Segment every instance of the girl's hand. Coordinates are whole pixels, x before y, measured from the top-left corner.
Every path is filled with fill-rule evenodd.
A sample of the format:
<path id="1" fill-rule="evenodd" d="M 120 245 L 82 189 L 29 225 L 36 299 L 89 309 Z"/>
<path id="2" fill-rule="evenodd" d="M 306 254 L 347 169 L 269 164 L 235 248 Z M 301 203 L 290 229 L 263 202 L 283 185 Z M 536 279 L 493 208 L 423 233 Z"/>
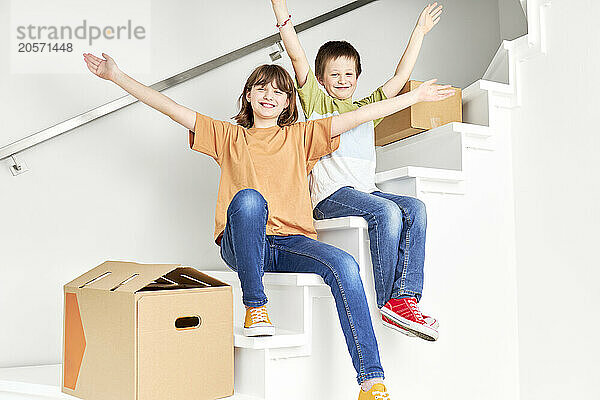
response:
<path id="1" fill-rule="evenodd" d="M 117 75 L 120 71 L 116 63 L 111 57 L 104 53 L 101 54 L 105 59 L 98 58 L 90 53 L 84 53 L 83 56 L 89 70 L 100 78 L 112 81 L 114 81 Z"/>
<path id="2" fill-rule="evenodd" d="M 433 84 L 437 81 L 437 79 L 433 79 L 423 83 L 418 87 L 412 91 L 416 98 L 417 102 L 427 102 L 438 101 L 443 100 L 454 95 L 456 90 L 451 89 L 451 85 L 437 85 Z"/>
<path id="3" fill-rule="evenodd" d="M 421 13 L 416 26 L 423 30 L 423 33 L 426 34 L 439 22 L 442 11 L 443 6 L 441 5 L 435 8 L 438 4 L 437 2 L 428 5 Z"/>

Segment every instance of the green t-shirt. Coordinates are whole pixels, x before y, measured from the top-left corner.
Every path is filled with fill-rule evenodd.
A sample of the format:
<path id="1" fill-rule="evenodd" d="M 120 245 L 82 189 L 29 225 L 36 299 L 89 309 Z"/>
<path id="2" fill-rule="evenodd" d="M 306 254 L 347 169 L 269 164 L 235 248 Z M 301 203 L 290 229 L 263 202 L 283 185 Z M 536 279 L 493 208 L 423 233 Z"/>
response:
<path id="1" fill-rule="evenodd" d="M 340 137 L 340 146 L 335 152 L 321 158 L 312 170 L 309 182 L 313 207 L 342 187 L 351 186 L 358 190 L 368 193 L 379 190 L 375 185 L 375 169 L 376 165 L 375 152 L 374 127 L 383 119 L 378 119 L 363 124 L 344 133 Z M 312 70 L 309 70 L 306 83 L 298 89 L 300 100 L 306 119 L 311 120 L 324 118 L 355 110 L 362 106 L 387 99 L 381 86 L 369 96 L 358 101 L 346 100 L 339 100 L 322 91 Z"/>

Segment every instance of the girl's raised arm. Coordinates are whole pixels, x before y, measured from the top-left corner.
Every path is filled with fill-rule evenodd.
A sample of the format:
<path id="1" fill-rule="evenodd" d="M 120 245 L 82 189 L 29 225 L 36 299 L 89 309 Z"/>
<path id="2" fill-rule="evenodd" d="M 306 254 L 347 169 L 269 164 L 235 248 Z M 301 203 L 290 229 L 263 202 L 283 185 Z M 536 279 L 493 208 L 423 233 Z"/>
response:
<path id="1" fill-rule="evenodd" d="M 114 60 L 106 54 L 102 53 L 103 59 L 97 57 L 89 53 L 84 53 L 83 56 L 89 70 L 99 77 L 113 82 L 122 88 L 127 92 L 142 102 L 159 111 L 190 130 L 194 129 L 196 117 L 196 113 L 192 110 L 175 102 L 171 99 L 159 92 L 135 80 L 120 70 Z"/>
<path id="2" fill-rule="evenodd" d="M 292 62 L 298 84 L 299 87 L 303 87 L 307 80 L 307 76 L 310 69 L 310 64 L 302 47 L 294 27 L 290 19 L 291 15 L 288 10 L 286 0 L 271 0 L 272 6 L 279 26 L 280 34 L 287 52 Z"/>
<path id="3" fill-rule="evenodd" d="M 331 137 L 337 136 L 363 123 L 387 116 L 417 103 L 425 101 L 441 101 L 455 94 L 455 90 L 449 85 L 433 85 L 438 79 L 435 79 L 425 82 L 415 89 L 405 94 L 360 107 L 359 109 L 332 117 L 331 133 Z"/>

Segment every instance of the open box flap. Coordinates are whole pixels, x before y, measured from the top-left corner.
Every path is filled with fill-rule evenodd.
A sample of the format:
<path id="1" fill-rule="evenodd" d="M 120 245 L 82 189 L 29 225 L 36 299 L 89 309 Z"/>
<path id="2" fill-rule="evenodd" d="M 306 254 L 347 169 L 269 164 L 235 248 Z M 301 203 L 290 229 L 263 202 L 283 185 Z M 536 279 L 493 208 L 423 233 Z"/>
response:
<path id="1" fill-rule="evenodd" d="M 192 267 L 181 266 L 177 268 L 165 275 L 165 278 L 169 279 L 180 284 L 187 284 L 195 282 L 200 282 L 212 287 L 229 286 L 228 284 L 210 276 L 203 273 Z"/>
<path id="2" fill-rule="evenodd" d="M 162 276 L 177 268 L 181 264 L 141 264 L 132 262 L 116 261 L 107 261 L 82 275 L 65 285 L 65 288 L 91 288 L 103 290 L 135 293 L 137 291 Z"/>

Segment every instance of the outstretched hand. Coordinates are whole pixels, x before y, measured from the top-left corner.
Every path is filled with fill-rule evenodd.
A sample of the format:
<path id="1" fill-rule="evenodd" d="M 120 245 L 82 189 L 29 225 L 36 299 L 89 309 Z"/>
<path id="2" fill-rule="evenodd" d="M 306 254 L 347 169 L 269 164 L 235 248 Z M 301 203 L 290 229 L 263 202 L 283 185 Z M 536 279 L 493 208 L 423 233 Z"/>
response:
<path id="1" fill-rule="evenodd" d="M 424 34 L 426 34 L 440 21 L 443 6 L 439 5 L 436 9 L 438 3 L 437 2 L 428 5 L 421 13 L 416 25 L 422 29 Z"/>
<path id="2" fill-rule="evenodd" d="M 109 80 L 113 81 L 120 70 L 119 69 L 115 61 L 111 57 L 104 53 L 102 53 L 103 59 L 97 57 L 90 53 L 84 53 L 83 56 L 89 70 L 94 74 L 103 79 Z"/>
<path id="3" fill-rule="evenodd" d="M 455 90 L 451 89 L 451 85 L 437 85 L 433 84 L 437 81 L 437 79 L 433 79 L 423 83 L 413 91 L 419 102 L 427 102 L 438 101 L 443 100 L 452 96 L 455 94 Z"/>

